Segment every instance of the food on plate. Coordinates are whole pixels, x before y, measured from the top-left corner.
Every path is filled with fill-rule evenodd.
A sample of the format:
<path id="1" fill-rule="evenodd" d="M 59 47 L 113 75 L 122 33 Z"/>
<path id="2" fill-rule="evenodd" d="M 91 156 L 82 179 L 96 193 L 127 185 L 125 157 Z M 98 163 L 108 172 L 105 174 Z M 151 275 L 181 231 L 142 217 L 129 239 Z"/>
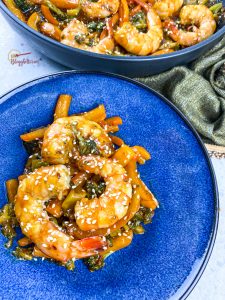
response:
<path id="1" fill-rule="evenodd" d="M 106 119 L 106 111 L 104 105 L 100 105 L 96 108 L 84 113 L 72 115 L 68 115 L 71 99 L 71 95 L 60 95 L 56 105 L 53 123 L 41 128 L 20 135 L 29 156 L 22 174 L 16 179 L 9 179 L 6 183 L 8 202 L 0 211 L 0 222 L 3 235 L 7 238 L 6 247 L 11 247 L 17 236 L 16 228 L 20 228 L 23 236 L 17 240 L 17 246 L 13 252 L 17 258 L 31 260 L 40 257 L 54 261 L 72 270 L 76 259 L 83 259 L 89 270 L 94 271 L 103 267 L 107 257 L 111 254 L 130 245 L 134 234 L 143 234 L 145 230 L 142 224 L 150 223 L 154 214 L 154 210 L 158 207 L 158 202 L 152 193 L 141 179 L 137 169 L 137 164 L 143 164 L 150 159 L 150 153 L 143 147 L 138 145 L 130 147 L 123 140 L 114 134 L 122 123 L 122 119 L 118 115 Z"/>
<path id="2" fill-rule="evenodd" d="M 171 53 L 196 44 L 208 38 L 218 29 L 225 25 L 225 9 L 221 0 L 217 0 L 2 0 L 11 12 L 33 29 L 42 33 L 47 36 L 68 46 L 100 54 L 106 54 L 120 56 L 136 56 L 159 55 Z"/>

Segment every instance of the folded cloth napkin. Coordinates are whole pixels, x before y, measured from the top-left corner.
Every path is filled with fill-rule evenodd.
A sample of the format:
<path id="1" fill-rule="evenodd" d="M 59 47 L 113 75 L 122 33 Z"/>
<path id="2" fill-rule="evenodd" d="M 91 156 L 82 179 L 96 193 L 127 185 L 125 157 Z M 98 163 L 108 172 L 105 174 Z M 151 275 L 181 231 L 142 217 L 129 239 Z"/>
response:
<path id="1" fill-rule="evenodd" d="M 166 97 L 182 111 L 194 126 L 202 138 L 204 142 L 211 144 L 219 145 L 225 147 L 225 36 L 218 44 L 205 55 L 187 66 L 182 66 L 176 67 L 166 72 L 146 78 L 137 78 L 137 80 L 154 89 Z"/>

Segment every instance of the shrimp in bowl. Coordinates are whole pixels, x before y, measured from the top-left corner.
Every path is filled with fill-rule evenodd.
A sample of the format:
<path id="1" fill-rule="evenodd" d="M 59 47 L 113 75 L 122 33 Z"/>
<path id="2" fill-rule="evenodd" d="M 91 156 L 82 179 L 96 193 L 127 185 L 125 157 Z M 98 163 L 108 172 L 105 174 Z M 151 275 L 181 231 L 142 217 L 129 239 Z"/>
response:
<path id="1" fill-rule="evenodd" d="M 161 0 L 68 0 L 22 0 L 2 0 L 9 10 L 18 18 L 34 30 L 64 45 L 81 50 L 99 54 L 98 56 L 106 55 L 119 56 L 157 56 L 181 50 L 184 48 L 192 46 L 213 35 L 218 30 L 224 26 L 225 14 L 224 2 L 213 0 L 207 1 Z M 161 51 L 165 49 L 169 48 L 167 52 Z"/>
<path id="2" fill-rule="evenodd" d="M 17 234 L 19 228 L 24 236 L 19 239 L 13 253 L 19 259 L 35 260 L 40 257 L 57 263 L 70 270 L 74 269 L 76 260 L 82 259 L 90 271 L 95 271 L 104 267 L 106 258 L 111 254 L 130 245 L 135 234 L 144 234 L 143 224 L 150 223 L 158 204 L 157 200 L 141 179 L 137 169 L 137 164 L 143 164 L 150 159 L 150 153 L 140 145 L 129 146 L 120 138 L 114 134 L 122 123 L 122 119 L 118 116 L 106 117 L 105 105 L 100 105 L 96 108 L 81 114 L 68 115 L 71 99 L 71 95 L 59 95 L 55 111 L 53 124 L 25 133 L 20 136 L 29 155 L 23 173 L 16 179 L 9 179 L 6 183 L 8 202 L 0 211 L 0 224 L 2 228 L 2 232 L 8 240 L 6 244 L 7 248 L 14 247 L 13 241 Z"/>

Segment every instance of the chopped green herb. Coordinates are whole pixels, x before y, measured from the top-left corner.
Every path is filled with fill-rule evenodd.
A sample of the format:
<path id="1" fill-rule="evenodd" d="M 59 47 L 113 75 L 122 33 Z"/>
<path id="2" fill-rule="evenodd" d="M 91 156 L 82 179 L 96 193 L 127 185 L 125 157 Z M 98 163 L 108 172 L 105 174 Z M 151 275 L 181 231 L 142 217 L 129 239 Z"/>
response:
<path id="1" fill-rule="evenodd" d="M 78 139 L 78 149 L 80 154 L 83 155 L 93 154 L 98 155 L 100 154 L 96 144 L 95 141 L 91 140 L 86 140 L 80 137 Z"/>
<path id="2" fill-rule="evenodd" d="M 48 166 L 49 164 L 41 159 L 34 159 L 32 160 L 32 164 L 31 168 L 33 172 L 34 170 L 43 166 Z"/>
<path id="3" fill-rule="evenodd" d="M 99 255 L 101 254 L 96 254 L 98 255 L 91 256 L 87 258 L 83 259 L 83 260 L 85 264 L 91 272 L 98 270 L 104 267 L 105 264 L 103 256 Z"/>
<path id="4" fill-rule="evenodd" d="M 68 260 L 70 261 L 67 261 L 65 265 L 66 269 L 70 271 L 74 271 L 75 268 L 75 264 L 73 260 Z"/>
<path id="5" fill-rule="evenodd" d="M 80 44 L 84 43 L 85 39 L 86 39 L 86 35 L 81 33 L 77 33 L 79 34 L 76 34 L 74 38 L 78 44 Z"/>
<path id="6" fill-rule="evenodd" d="M 101 21 L 99 22 L 93 21 L 89 23 L 88 23 L 87 27 L 89 31 L 90 32 L 92 33 L 98 31 L 96 32 L 101 32 L 105 26 L 105 22 L 101 22 Z"/>
<path id="7" fill-rule="evenodd" d="M 87 191 L 87 198 L 89 199 L 98 198 L 105 190 L 105 183 L 106 182 L 102 181 L 98 183 L 95 182 L 91 180 L 88 180 L 85 186 L 85 190 Z"/>
<path id="8" fill-rule="evenodd" d="M 97 32 L 101 32 L 105 26 L 105 23 L 103 22 L 98 22 L 96 29 Z"/>
<path id="9" fill-rule="evenodd" d="M 92 39 L 88 39 L 90 40 L 88 41 L 87 46 L 92 47 L 95 45 L 95 41 L 94 38 L 90 38 Z"/>
<path id="10" fill-rule="evenodd" d="M 16 235 L 15 227 L 19 226 L 18 225 L 18 222 L 15 215 L 14 208 L 14 204 L 12 203 L 7 203 L 0 211 L 0 225 L 2 226 L 1 231 L 2 233 L 8 240 L 5 245 L 7 249 L 8 248 L 12 246 L 12 244 L 13 240 Z"/>
<path id="11" fill-rule="evenodd" d="M 137 213 L 134 216 L 128 223 L 127 225 L 133 230 L 140 226 L 141 222 L 142 223 L 146 224 L 151 223 L 152 219 L 152 218 L 154 214 L 149 208 L 141 207 Z M 139 227 L 138 231 L 140 229 Z"/>
<path id="12" fill-rule="evenodd" d="M 37 154 L 34 154 L 29 157 L 25 166 L 25 170 L 24 173 L 27 174 L 34 171 L 34 170 L 43 166 L 47 166 L 50 164 L 42 160 L 42 158 L 41 158 L 39 153 L 35 153 Z"/>
<path id="13" fill-rule="evenodd" d="M 88 22 L 87 27 L 88 29 L 91 33 L 96 31 L 97 29 L 97 27 L 98 23 L 94 21 L 93 21 L 89 23 Z"/>
<path id="14" fill-rule="evenodd" d="M 147 28 L 147 22 L 146 17 L 144 13 L 144 12 L 141 11 L 141 12 L 136 13 L 131 19 L 132 24 L 140 31 L 144 32 Z"/>
<path id="15" fill-rule="evenodd" d="M 36 8 L 35 5 L 33 5 L 26 0 L 14 0 L 14 1 L 16 5 L 21 11 L 21 12 L 25 14 L 30 13 L 32 13 L 35 9 Z"/>

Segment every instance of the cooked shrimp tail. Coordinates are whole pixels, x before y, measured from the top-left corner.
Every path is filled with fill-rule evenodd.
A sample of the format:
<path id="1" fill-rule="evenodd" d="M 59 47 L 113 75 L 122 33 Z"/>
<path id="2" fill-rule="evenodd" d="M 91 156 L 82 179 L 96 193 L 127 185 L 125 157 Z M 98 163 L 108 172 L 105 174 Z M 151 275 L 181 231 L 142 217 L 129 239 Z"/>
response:
<path id="1" fill-rule="evenodd" d="M 101 251 L 105 248 L 107 248 L 107 243 L 105 237 L 95 236 L 93 237 L 86 238 L 79 240 L 73 241 L 72 244 L 72 254 L 71 256 L 78 259 L 81 258 L 92 256 Z"/>

